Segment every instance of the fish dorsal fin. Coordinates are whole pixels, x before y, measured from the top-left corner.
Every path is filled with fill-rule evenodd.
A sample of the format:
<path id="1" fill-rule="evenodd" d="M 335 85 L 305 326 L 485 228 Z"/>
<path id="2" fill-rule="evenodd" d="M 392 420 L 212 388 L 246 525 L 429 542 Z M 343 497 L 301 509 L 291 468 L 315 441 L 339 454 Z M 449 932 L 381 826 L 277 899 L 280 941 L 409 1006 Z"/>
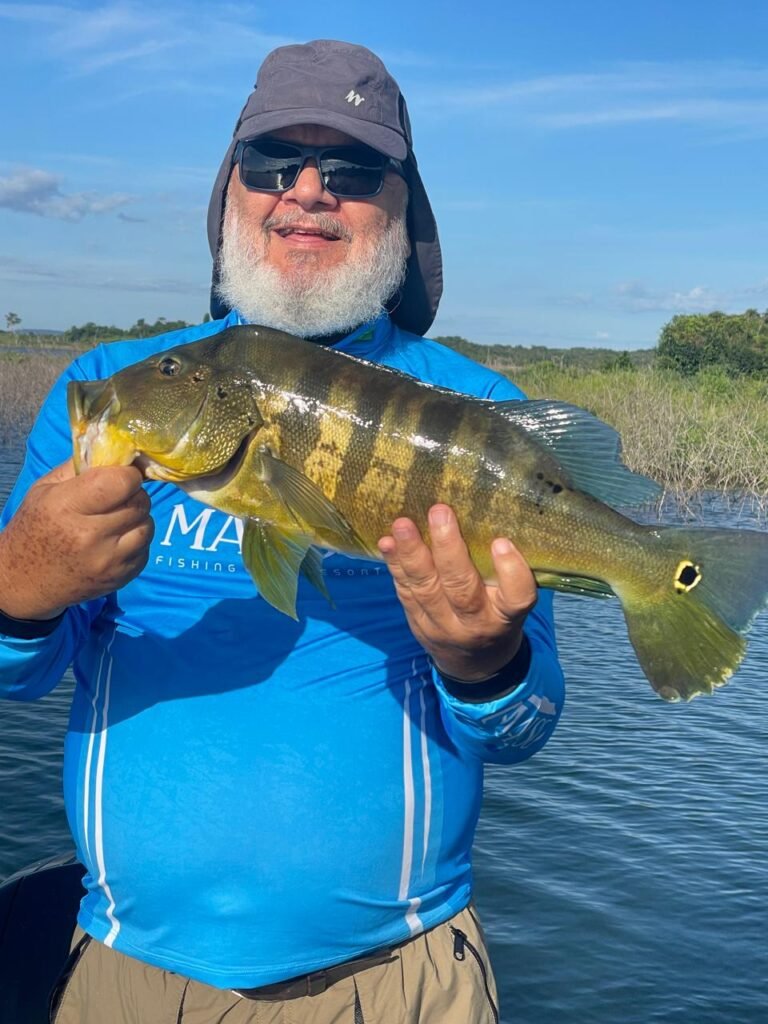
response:
<path id="1" fill-rule="evenodd" d="M 300 534 L 290 534 L 276 526 L 258 519 L 250 519 L 245 522 L 242 551 L 244 563 L 255 582 L 262 597 L 275 608 L 297 620 L 296 603 L 299 573 L 303 573 L 312 584 L 332 603 L 323 579 L 320 555 L 311 545 L 311 538 Z"/>
<path id="2" fill-rule="evenodd" d="M 569 476 L 574 487 L 612 506 L 624 506 L 641 504 L 658 500 L 662 492 L 660 485 L 646 477 L 631 471 L 621 460 L 621 438 L 613 428 L 582 408 L 571 404 L 548 400 L 512 400 L 491 403 L 491 408 L 510 422 L 522 428 L 526 433 L 549 449 Z"/>

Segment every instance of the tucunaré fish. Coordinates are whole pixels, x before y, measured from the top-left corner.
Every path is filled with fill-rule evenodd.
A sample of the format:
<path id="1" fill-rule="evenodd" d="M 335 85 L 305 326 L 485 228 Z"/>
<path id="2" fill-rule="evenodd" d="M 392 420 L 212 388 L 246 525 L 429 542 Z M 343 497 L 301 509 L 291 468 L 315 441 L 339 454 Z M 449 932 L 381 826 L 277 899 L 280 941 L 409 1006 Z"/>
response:
<path id="1" fill-rule="evenodd" d="M 745 656 L 747 627 L 768 599 L 768 535 L 756 531 L 640 525 L 613 508 L 649 501 L 659 494 L 658 485 L 623 466 L 617 432 L 579 407 L 551 401 L 485 401 L 419 382 L 408 375 L 267 328 L 242 326 L 149 357 L 101 381 L 69 382 L 68 399 L 76 468 L 136 463 L 149 479 L 174 482 L 199 501 L 244 519 L 243 558 L 263 597 L 279 610 L 295 617 L 298 576 L 301 571 L 327 596 L 318 548 L 379 560 L 378 542 L 398 516 L 412 517 L 428 539 L 427 511 L 437 500 L 453 506 L 474 563 L 486 581 L 494 581 L 489 545 L 496 536 L 510 536 L 529 563 L 540 586 L 599 597 L 618 596 L 640 665 L 656 691 L 666 700 L 689 699 L 725 683 Z"/>

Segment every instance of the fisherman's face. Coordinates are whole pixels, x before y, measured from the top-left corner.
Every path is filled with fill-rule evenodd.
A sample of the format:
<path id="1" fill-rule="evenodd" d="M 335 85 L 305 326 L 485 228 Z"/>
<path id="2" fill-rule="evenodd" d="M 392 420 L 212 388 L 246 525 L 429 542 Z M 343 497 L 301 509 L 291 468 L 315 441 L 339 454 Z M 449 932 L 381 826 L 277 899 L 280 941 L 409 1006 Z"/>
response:
<path id="1" fill-rule="evenodd" d="M 407 202 L 407 187 L 400 176 L 391 171 L 387 172 L 382 190 L 377 196 L 365 199 L 338 198 L 324 189 L 317 166 L 308 160 L 291 189 L 281 193 L 268 193 L 248 190 L 241 184 L 237 167 L 232 173 L 227 194 L 227 206 L 234 209 L 241 229 L 245 228 L 260 251 L 264 265 L 272 267 L 286 278 L 302 278 L 368 257 L 371 247 L 395 219 L 404 218 Z M 331 146 L 355 144 L 356 140 L 342 131 L 314 125 L 298 125 L 270 132 L 271 138 L 302 145 Z"/>

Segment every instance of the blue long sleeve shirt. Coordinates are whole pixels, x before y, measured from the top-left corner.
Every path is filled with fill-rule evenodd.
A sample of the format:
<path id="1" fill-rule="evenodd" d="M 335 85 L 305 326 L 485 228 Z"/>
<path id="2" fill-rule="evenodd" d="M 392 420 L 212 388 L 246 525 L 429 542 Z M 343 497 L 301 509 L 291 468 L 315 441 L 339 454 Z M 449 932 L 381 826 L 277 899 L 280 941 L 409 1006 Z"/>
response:
<path id="1" fill-rule="evenodd" d="M 475 705 L 448 694 L 407 625 L 385 565 L 331 554 L 323 562 L 334 608 L 302 578 L 296 623 L 261 599 L 239 556 L 243 526 L 234 518 L 197 502 L 169 483 L 148 482 L 156 528 L 147 568 L 117 593 L 69 609 L 51 636 L 27 641 L 0 636 L 0 690 L 12 699 L 31 700 L 53 689 L 71 662 L 77 683 L 65 745 L 64 788 L 66 812 L 86 874 L 79 924 L 91 935 L 130 956 L 218 987 L 254 987 L 303 974 L 400 941 L 446 920 L 468 903 L 471 889 L 471 847 L 482 798 L 483 762 L 519 763 L 542 747 L 555 727 L 563 702 L 563 679 L 557 660 L 549 592 L 542 592 L 524 627 L 531 647 L 530 669 L 518 687 L 501 699 Z M 72 453 L 65 397 L 67 380 L 101 378 L 158 351 L 223 330 L 238 319 L 229 318 L 150 339 L 104 345 L 78 358 L 54 387 L 29 438 L 26 462 L 2 517 L 5 525 L 33 482 Z M 496 400 L 522 397 L 512 383 L 439 344 L 407 334 L 384 317 L 338 343 L 338 349 L 402 370 L 424 381 Z"/>

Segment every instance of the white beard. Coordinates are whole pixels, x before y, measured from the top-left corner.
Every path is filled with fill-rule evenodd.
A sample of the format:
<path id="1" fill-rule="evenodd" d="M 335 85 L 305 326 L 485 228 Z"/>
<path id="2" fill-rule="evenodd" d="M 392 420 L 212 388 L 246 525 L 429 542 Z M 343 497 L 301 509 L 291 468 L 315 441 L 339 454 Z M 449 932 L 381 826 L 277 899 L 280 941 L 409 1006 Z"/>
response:
<path id="1" fill-rule="evenodd" d="M 265 261 L 269 224 L 267 220 L 261 235 L 256 236 L 244 226 L 234 206 L 227 206 L 225 213 L 218 264 L 219 280 L 216 291 L 223 300 L 250 322 L 286 331 L 301 337 L 319 337 L 350 330 L 379 316 L 405 278 L 409 244 L 404 216 L 394 218 L 378 237 L 353 239 L 348 230 L 328 214 L 314 215 L 312 219 L 321 230 L 328 230 L 353 244 L 348 259 L 336 266 L 317 272 L 312 257 L 298 253 L 290 275 L 285 275 Z M 307 213 L 298 210 L 296 219 L 307 222 Z M 280 218 L 282 226 L 288 218 Z"/>

